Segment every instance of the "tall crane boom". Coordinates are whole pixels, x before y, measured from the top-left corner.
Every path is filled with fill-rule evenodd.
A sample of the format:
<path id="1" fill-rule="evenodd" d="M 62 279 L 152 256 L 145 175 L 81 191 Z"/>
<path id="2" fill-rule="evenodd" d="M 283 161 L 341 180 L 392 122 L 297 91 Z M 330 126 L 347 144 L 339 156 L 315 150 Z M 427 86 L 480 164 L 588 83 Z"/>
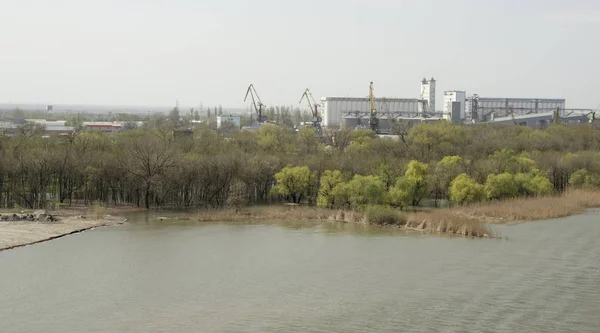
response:
<path id="1" fill-rule="evenodd" d="M 321 119 L 318 114 L 318 108 L 319 104 L 317 104 L 308 87 L 306 89 L 300 99 L 299 103 L 302 103 L 303 100 L 306 99 L 312 114 L 312 121 L 314 126 L 316 127 L 320 127 Z"/>
<path id="2" fill-rule="evenodd" d="M 560 107 L 557 107 L 557 108 L 554 113 L 553 116 L 552 122 L 555 124 L 560 124 Z"/>
<path id="3" fill-rule="evenodd" d="M 252 100 L 253 106 L 257 113 L 257 119 L 259 123 L 262 123 L 266 121 L 266 116 L 263 116 L 262 113 L 263 107 L 265 106 L 260 99 L 257 92 L 253 85 L 254 84 L 250 84 L 247 90 L 246 95 L 244 99 L 244 103 L 247 99 L 248 95 L 250 95 Z"/>
<path id="4" fill-rule="evenodd" d="M 516 119 L 515 118 L 513 107 L 512 105 L 509 105 L 509 112 L 511 117 L 514 124 L 514 125 L 518 125 L 518 123 Z"/>
<path id="5" fill-rule="evenodd" d="M 378 128 L 379 120 L 377 117 L 377 111 L 375 105 L 373 90 L 373 82 L 370 82 L 369 93 L 369 97 L 371 110 L 370 114 L 369 123 L 371 129 L 377 133 L 378 132 Z"/>

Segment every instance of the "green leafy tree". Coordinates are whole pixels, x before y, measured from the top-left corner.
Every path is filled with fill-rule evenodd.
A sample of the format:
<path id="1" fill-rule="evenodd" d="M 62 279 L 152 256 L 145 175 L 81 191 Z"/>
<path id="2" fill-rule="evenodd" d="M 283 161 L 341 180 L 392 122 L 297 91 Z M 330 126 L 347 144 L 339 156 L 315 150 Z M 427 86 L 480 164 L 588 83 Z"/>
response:
<path id="1" fill-rule="evenodd" d="M 18 108 L 13 109 L 12 113 L 12 117 L 17 118 L 25 118 L 25 112 L 21 109 L 17 107 Z"/>
<path id="2" fill-rule="evenodd" d="M 371 148 L 373 141 L 375 137 L 375 133 L 371 130 L 367 129 L 359 129 L 352 132 L 351 136 L 352 140 L 350 146 L 351 149 L 355 149 L 361 151 L 368 150 Z"/>
<path id="3" fill-rule="evenodd" d="M 537 196 L 548 195 L 553 192 L 553 186 L 549 179 L 545 176 L 537 169 L 533 169 L 531 172 L 525 173 L 519 173 L 515 174 L 514 178 L 517 185 L 519 189 L 519 194 L 525 196 Z"/>
<path id="4" fill-rule="evenodd" d="M 318 131 L 313 127 L 303 126 L 296 134 L 296 141 L 298 149 L 302 153 L 306 154 L 317 151 L 319 147 L 319 142 L 316 136 Z"/>
<path id="5" fill-rule="evenodd" d="M 465 132 L 463 128 L 459 126 L 452 126 L 447 120 L 434 123 L 422 123 L 411 128 L 407 140 L 419 160 L 426 161 L 440 159 L 444 156 L 449 155 L 459 155 L 458 151 L 465 141 Z"/>
<path id="6" fill-rule="evenodd" d="M 272 188 L 273 193 L 284 196 L 289 201 L 295 203 L 299 203 L 304 199 L 310 195 L 310 191 L 313 187 L 314 177 L 308 167 L 304 166 L 297 166 L 295 167 L 286 167 L 274 175 L 277 185 Z"/>
<path id="7" fill-rule="evenodd" d="M 386 201 L 389 205 L 393 207 L 397 207 L 401 209 L 413 203 L 414 183 L 409 182 L 406 177 L 398 177 L 394 185 L 387 191 Z"/>
<path id="8" fill-rule="evenodd" d="M 451 181 L 459 174 L 462 167 L 462 158 L 459 156 L 445 156 L 436 164 L 434 172 L 430 175 L 429 182 L 430 187 L 436 206 L 437 206 L 439 199 L 448 199 L 448 191 Z"/>
<path id="9" fill-rule="evenodd" d="M 427 178 L 429 171 L 429 166 L 426 164 L 415 160 L 411 160 L 408 164 L 404 177 L 404 180 L 399 181 L 407 187 L 405 189 L 409 191 L 411 200 L 411 206 L 417 206 L 427 193 Z"/>
<path id="10" fill-rule="evenodd" d="M 474 180 L 466 173 L 462 173 L 455 178 L 451 183 L 450 190 L 450 196 L 451 200 L 458 202 L 460 204 L 471 203 L 479 201 L 484 197 L 484 186 L 478 183 Z"/>
<path id="11" fill-rule="evenodd" d="M 572 188 L 576 189 L 580 189 L 593 190 L 600 188 L 600 178 L 598 175 L 590 173 L 587 169 L 581 169 L 574 172 L 569 179 L 569 184 Z"/>
<path id="12" fill-rule="evenodd" d="M 168 117 L 169 124 L 172 128 L 176 128 L 179 127 L 180 123 L 180 113 L 178 108 L 176 107 L 170 110 Z"/>
<path id="13" fill-rule="evenodd" d="M 550 195 L 553 191 L 553 186 L 547 177 L 539 174 L 534 174 L 530 179 L 528 185 L 528 191 L 534 195 L 537 196 Z"/>
<path id="14" fill-rule="evenodd" d="M 376 176 L 369 176 L 355 175 L 347 184 L 348 200 L 352 208 L 356 209 L 364 207 L 366 205 L 373 205 L 382 204 L 384 200 L 384 196 L 386 192 L 385 184 Z"/>
<path id="15" fill-rule="evenodd" d="M 517 183 L 513 174 L 506 172 L 496 175 L 493 174 L 488 176 L 485 185 L 485 194 L 488 199 L 500 199 L 516 197 L 518 195 L 519 187 Z"/>
<path id="16" fill-rule="evenodd" d="M 294 139 L 293 135 L 284 128 L 280 126 L 270 125 L 272 124 L 267 124 L 258 130 L 258 144 L 265 152 L 272 153 L 288 154 L 294 152 Z"/>
<path id="17" fill-rule="evenodd" d="M 516 158 L 517 170 L 519 172 L 528 172 L 532 171 L 535 167 L 535 161 L 528 157 L 524 156 L 520 156 Z"/>
<path id="18" fill-rule="evenodd" d="M 84 117 L 81 113 L 77 113 L 69 116 L 67 121 L 65 122 L 65 126 L 69 126 L 73 127 L 76 131 L 79 131 L 83 129 L 84 121 Z"/>
<path id="19" fill-rule="evenodd" d="M 394 178 L 393 171 L 389 164 L 385 162 L 380 164 L 377 168 L 375 175 L 382 181 L 383 181 L 386 186 L 386 189 L 390 189 L 394 182 Z"/>
<path id="20" fill-rule="evenodd" d="M 324 207 L 331 208 L 335 207 L 336 203 L 334 194 L 334 190 L 338 185 L 343 183 L 344 179 L 342 173 L 338 170 L 325 170 L 322 175 L 320 181 L 320 186 L 317 201 L 317 205 Z"/>

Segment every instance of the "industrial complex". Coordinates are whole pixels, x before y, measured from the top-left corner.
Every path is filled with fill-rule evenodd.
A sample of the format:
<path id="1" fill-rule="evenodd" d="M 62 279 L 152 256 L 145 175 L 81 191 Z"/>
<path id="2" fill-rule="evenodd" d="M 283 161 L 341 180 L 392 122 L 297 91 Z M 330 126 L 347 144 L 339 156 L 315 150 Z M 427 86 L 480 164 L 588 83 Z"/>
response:
<path id="1" fill-rule="evenodd" d="M 456 124 L 475 124 L 479 123 L 512 124 L 527 126 L 536 128 L 543 127 L 552 122 L 558 116 L 561 123 L 575 123 L 588 122 L 592 117 L 593 109 L 567 109 L 566 100 L 561 98 L 514 98 L 482 97 L 477 94 L 467 95 L 466 91 L 455 90 L 445 91 L 443 95 L 443 105 L 440 109 L 436 108 L 436 83 L 435 78 L 421 80 L 421 92 L 419 98 L 395 98 L 373 97 L 374 107 L 370 105 L 371 97 L 322 97 L 320 110 L 324 127 L 343 127 L 352 128 L 368 126 L 370 117 L 372 113 L 371 109 L 376 110 L 380 132 L 384 133 L 390 129 L 392 121 L 403 120 L 409 120 L 415 122 L 422 122 L 435 121 L 444 119 Z"/>
<path id="2" fill-rule="evenodd" d="M 317 103 L 308 88 L 303 93 L 299 103 L 307 102 L 311 115 L 311 121 L 297 124 L 296 130 L 303 126 L 313 126 L 320 136 L 325 128 L 369 128 L 380 134 L 389 134 L 396 123 L 400 122 L 412 124 L 445 120 L 454 124 L 499 124 L 526 126 L 534 128 L 543 128 L 552 123 L 573 124 L 593 122 L 595 118 L 595 111 L 591 109 L 578 109 L 568 108 L 565 98 L 482 97 L 477 94 L 468 95 L 464 90 L 444 90 L 441 107 L 436 107 L 436 80 L 423 78 L 420 82 L 420 92 L 416 97 L 408 98 L 375 96 L 373 81 L 369 86 L 368 95 L 364 97 L 349 97 L 329 96 L 323 97 Z M 254 130 L 266 124 L 277 124 L 266 116 L 267 107 L 261 100 L 254 86 L 250 84 L 247 89 L 244 101 L 251 99 L 250 126 L 242 126 L 242 118 L 238 115 L 218 115 L 216 128 L 224 128 Z M 72 132 L 73 128 L 65 125 L 65 121 L 52 122 L 42 119 L 0 119 L 0 133 L 5 135 L 15 133 L 27 123 L 36 123 L 44 126 L 46 134 Z M 84 122 L 82 130 L 97 130 L 105 132 L 118 132 L 127 128 L 120 122 Z M 46 114 L 52 110 L 52 106 L 48 104 Z"/>

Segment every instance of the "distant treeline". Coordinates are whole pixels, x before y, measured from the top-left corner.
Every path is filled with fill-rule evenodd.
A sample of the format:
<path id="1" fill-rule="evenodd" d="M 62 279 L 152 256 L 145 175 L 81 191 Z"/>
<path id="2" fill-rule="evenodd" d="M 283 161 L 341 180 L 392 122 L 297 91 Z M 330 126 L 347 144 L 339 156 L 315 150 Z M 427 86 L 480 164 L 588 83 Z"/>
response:
<path id="1" fill-rule="evenodd" d="M 229 115 L 229 111 L 221 106 L 200 106 L 186 111 L 176 107 L 165 113 L 158 113 L 136 114 L 121 112 L 92 113 L 80 112 L 66 112 L 26 111 L 18 108 L 8 111 L 0 111 L 0 120 L 21 119 L 45 119 L 49 121 L 56 121 L 65 120 L 67 126 L 72 126 L 76 129 L 81 129 L 83 122 L 97 121 L 131 123 L 144 122 L 149 127 L 158 127 L 169 125 L 178 128 L 187 128 L 191 126 L 193 121 L 205 121 L 211 128 L 216 129 L 216 116 Z M 303 122 L 311 121 L 312 116 L 309 110 L 302 110 L 298 107 L 294 108 L 287 106 L 266 107 L 263 113 L 269 121 L 275 123 L 292 128 Z M 241 114 L 241 126 L 251 126 L 256 120 L 255 112 L 251 114 Z"/>
<path id="2" fill-rule="evenodd" d="M 316 203 L 331 207 L 357 207 L 363 204 L 386 204 L 398 207 L 417 204 L 423 199 L 452 199 L 461 202 L 565 191 L 569 186 L 595 188 L 600 185 L 600 132 L 584 125 L 569 127 L 554 125 L 542 131 L 519 126 L 457 126 L 440 122 L 395 129 L 397 140 L 376 137 L 370 130 L 326 130 L 320 138 L 313 129 L 305 127 L 296 133 L 281 126 L 267 125 L 256 131 L 216 131 L 204 125 L 195 128 L 192 135 L 174 135 L 168 124 L 111 134 L 90 132 L 45 138 L 35 132 L 25 132 L 13 137 L 0 137 L 0 205 L 4 207 L 45 207 L 51 204 L 88 204 L 99 201 L 108 204 L 132 204 L 148 207 L 178 206 L 221 207 L 227 205 L 261 204 L 285 201 Z"/>

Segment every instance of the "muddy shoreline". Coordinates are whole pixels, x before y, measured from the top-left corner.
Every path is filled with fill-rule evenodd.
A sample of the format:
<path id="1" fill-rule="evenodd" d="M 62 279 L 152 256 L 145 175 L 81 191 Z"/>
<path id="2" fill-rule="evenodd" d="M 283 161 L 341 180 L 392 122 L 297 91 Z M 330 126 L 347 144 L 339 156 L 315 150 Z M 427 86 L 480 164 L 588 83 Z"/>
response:
<path id="1" fill-rule="evenodd" d="M 58 217 L 58 221 L 51 222 L 33 221 L 24 220 L 18 221 L 0 221 L 0 252 L 21 247 L 40 243 L 91 230 L 96 228 L 123 224 L 127 220 L 122 217 L 108 215 L 102 218 L 97 218 L 87 215 L 85 211 L 76 211 L 72 210 L 64 213 L 60 212 L 52 212 L 52 216 Z M 0 212 L 4 216 L 13 213 Z"/>

